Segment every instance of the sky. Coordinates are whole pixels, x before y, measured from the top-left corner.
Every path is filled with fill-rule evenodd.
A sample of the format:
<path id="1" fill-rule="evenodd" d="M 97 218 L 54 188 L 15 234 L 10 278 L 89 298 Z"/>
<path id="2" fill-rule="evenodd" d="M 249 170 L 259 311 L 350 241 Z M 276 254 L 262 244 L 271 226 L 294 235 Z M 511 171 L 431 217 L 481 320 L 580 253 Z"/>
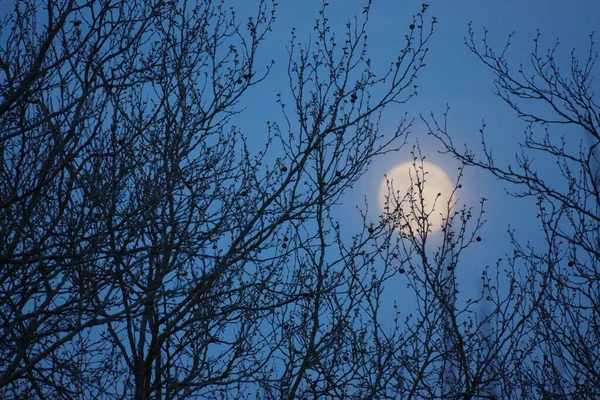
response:
<path id="1" fill-rule="evenodd" d="M 430 43 L 426 67 L 418 78 L 419 92 L 409 103 L 387 109 L 381 125 L 382 129 L 395 130 L 400 117 L 406 112 L 415 121 L 405 150 L 376 160 L 367 173 L 342 200 L 338 215 L 357 228 L 360 221 L 356 206 L 368 201 L 374 220 L 379 209 L 370 205 L 377 202 L 377 191 L 384 174 L 396 165 L 410 160 L 410 149 L 417 139 L 427 159 L 443 168 L 452 179 L 456 179 L 458 163 L 447 155 L 439 154 L 440 144 L 426 133 L 426 128 L 419 115 L 428 116 L 432 113 L 439 119 L 449 105 L 449 132 L 458 147 L 465 143 L 476 147 L 480 143 L 478 130 L 485 120 L 487 136 L 498 162 L 510 165 L 526 126 L 503 101 L 492 93 L 494 76 L 465 45 L 469 22 L 480 39 L 485 28 L 492 45 L 501 49 L 510 33 L 515 32 L 509 54 L 515 66 L 528 63 L 537 29 L 542 33 L 541 48 L 551 48 L 560 37 L 560 54 L 567 63 L 573 47 L 582 52 L 588 50 L 590 33 L 599 28 L 600 0 L 552 0 L 538 1 L 510 0 L 494 1 L 472 0 L 428 1 L 427 15 L 437 17 L 436 31 Z M 480 285 L 480 273 L 472 273 L 483 266 L 492 264 L 511 250 L 507 231 L 509 227 L 516 229 L 521 238 L 535 242 L 540 233 L 533 200 L 514 199 L 507 195 L 504 184 L 483 171 L 467 169 L 459 200 L 477 209 L 480 198 L 486 197 L 486 223 L 481 232 L 482 242 L 468 249 L 463 258 L 462 286 L 478 292 Z M 267 63 L 272 58 L 276 60 L 275 68 L 265 82 L 252 90 L 244 102 L 245 111 L 240 117 L 246 134 L 261 144 L 266 120 L 277 120 L 281 115 L 275 103 L 276 94 L 287 90 L 286 61 L 291 29 L 295 27 L 300 41 L 309 39 L 321 0 L 280 0 L 274 30 L 260 55 Z M 413 15 L 420 12 L 422 1 L 404 0 L 374 0 L 368 28 L 370 57 L 384 66 L 396 56 Z M 365 2 L 357 0 L 330 0 L 329 17 L 333 28 L 342 30 L 349 17 L 360 13 Z M 242 12 L 251 8 L 252 2 L 236 0 Z"/>
<path id="2" fill-rule="evenodd" d="M 589 34 L 600 27 L 600 0 L 430 0 L 427 15 L 437 17 L 436 31 L 429 45 L 430 51 L 426 60 L 427 65 L 418 78 L 419 92 L 409 103 L 390 107 L 384 115 L 381 129 L 393 132 L 404 113 L 415 120 L 407 145 L 403 151 L 377 159 L 356 186 L 343 197 L 336 216 L 359 232 L 361 221 L 355 206 L 361 206 L 366 198 L 374 221 L 379 213 L 378 192 L 385 173 L 395 166 L 410 160 L 410 147 L 418 140 L 427 160 L 443 168 L 455 180 L 459 164 L 448 155 L 439 154 L 440 144 L 426 134 L 426 127 L 420 120 L 420 115 L 427 117 L 432 113 L 441 119 L 446 107 L 450 106 L 449 131 L 456 145 L 467 143 L 476 147 L 479 143 L 478 129 L 485 120 L 487 137 L 500 163 L 510 163 L 526 125 L 517 119 L 513 111 L 492 93 L 494 76 L 464 44 L 470 21 L 479 38 L 485 27 L 492 43 L 499 49 L 512 31 L 516 34 L 509 54 L 515 65 L 527 62 L 537 30 L 542 33 L 542 48 L 551 47 L 559 37 L 562 45 L 559 53 L 567 63 L 571 49 L 588 50 Z M 482 242 L 474 244 L 464 255 L 458 277 L 463 292 L 480 290 L 479 272 L 484 265 L 490 265 L 511 250 L 507 230 L 510 226 L 516 229 L 520 237 L 535 241 L 540 231 L 536 221 L 533 200 L 513 199 L 505 193 L 505 185 L 484 171 L 466 170 L 460 201 L 477 208 L 481 197 L 486 197 L 486 223 L 481 232 Z M 272 72 L 263 83 L 251 89 L 241 103 L 245 109 L 234 121 L 258 150 L 266 139 L 266 121 L 283 121 L 276 99 L 276 94 L 288 90 L 286 71 L 287 51 L 292 28 L 296 27 L 299 41 L 308 41 L 321 4 L 321 0 L 280 0 L 274 29 L 259 55 L 259 64 L 267 65 L 272 58 L 277 62 Z M 422 0 L 374 0 L 368 29 L 370 58 L 382 67 L 395 58 L 414 15 L 421 10 Z M 342 31 L 348 18 L 360 13 L 366 1 L 358 0 L 329 0 L 331 6 L 329 15 L 332 26 Z M 259 0 L 228 0 L 242 16 Z M 400 291 L 392 291 L 393 301 L 407 302 Z"/>

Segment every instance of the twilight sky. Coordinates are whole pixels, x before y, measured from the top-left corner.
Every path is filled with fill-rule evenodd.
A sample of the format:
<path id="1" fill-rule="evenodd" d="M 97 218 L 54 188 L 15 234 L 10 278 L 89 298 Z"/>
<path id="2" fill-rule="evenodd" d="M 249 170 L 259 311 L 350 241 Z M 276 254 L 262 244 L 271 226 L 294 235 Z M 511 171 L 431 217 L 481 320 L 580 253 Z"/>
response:
<path id="1" fill-rule="evenodd" d="M 437 154 L 440 146 L 432 137 L 428 137 L 419 115 L 429 116 L 432 111 L 439 119 L 448 104 L 450 108 L 448 128 L 455 143 L 461 146 L 464 142 L 477 149 L 480 141 L 478 131 L 484 119 L 488 139 L 499 164 L 514 163 L 514 155 L 526 125 L 517 119 L 514 112 L 492 93 L 494 76 L 464 44 L 470 21 L 480 40 L 484 28 L 488 29 L 488 39 L 499 50 L 505 43 L 509 33 L 515 32 L 508 55 L 515 68 L 520 64 L 527 65 L 537 30 L 542 34 L 540 45 L 544 49 L 551 47 L 560 38 L 559 55 L 567 68 L 572 48 L 583 55 L 589 48 L 589 34 L 599 27 L 600 1 L 594 0 L 505 0 L 499 1 L 485 0 L 431 0 L 427 15 L 437 17 L 436 33 L 429 44 L 430 52 L 426 60 L 427 66 L 420 75 L 418 96 L 406 104 L 388 108 L 381 125 L 382 129 L 395 130 L 397 122 L 404 113 L 415 120 L 405 151 L 378 159 L 363 178 L 343 200 L 338 214 L 349 224 L 356 220 L 356 230 L 360 221 L 354 206 L 362 204 L 365 195 L 370 204 L 377 202 L 377 190 L 384 173 L 396 165 L 409 160 L 411 146 L 417 139 L 428 160 L 442 167 L 454 180 L 458 164 L 447 155 Z M 467 170 L 460 199 L 477 209 L 480 197 L 486 197 L 486 223 L 482 231 L 483 242 L 471 247 L 463 257 L 463 267 L 458 273 L 462 288 L 469 287 L 478 291 L 480 272 L 474 273 L 470 269 L 492 264 L 510 250 L 507 231 L 509 224 L 519 232 L 519 237 L 535 242 L 540 232 L 532 200 L 515 200 L 505 194 L 504 184 L 483 171 Z M 275 102 L 277 93 L 289 91 L 286 73 L 287 50 L 292 26 L 297 28 L 298 41 L 304 42 L 308 39 L 321 5 L 321 0 L 280 0 L 275 28 L 262 50 L 265 63 L 275 58 L 275 67 L 267 81 L 253 89 L 241 104 L 247 108 L 237 121 L 244 133 L 259 145 L 263 143 L 266 121 L 280 120 L 281 114 Z M 395 58 L 414 15 L 421 10 L 422 1 L 406 0 L 374 0 L 368 31 L 369 37 L 370 58 L 382 68 Z M 365 2 L 358 0 L 330 0 L 329 15 L 332 26 L 342 32 L 348 18 L 360 13 Z M 251 9 L 255 1 L 233 0 L 240 15 Z M 584 137 L 578 132 L 573 132 L 568 136 L 578 143 Z M 375 220 L 379 209 L 374 203 L 370 208 Z M 538 160 L 538 167 L 553 168 L 542 160 Z"/>

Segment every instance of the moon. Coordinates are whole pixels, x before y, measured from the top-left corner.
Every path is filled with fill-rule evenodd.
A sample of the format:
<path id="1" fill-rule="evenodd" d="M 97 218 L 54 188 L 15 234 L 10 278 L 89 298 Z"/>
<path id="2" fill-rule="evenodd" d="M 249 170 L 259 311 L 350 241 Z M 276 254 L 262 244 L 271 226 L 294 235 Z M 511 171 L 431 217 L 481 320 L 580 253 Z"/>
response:
<path id="1" fill-rule="evenodd" d="M 447 217 L 450 201 L 454 191 L 454 187 L 447 173 L 441 168 L 432 163 L 424 161 L 416 161 L 403 163 L 391 169 L 380 184 L 379 193 L 379 202 L 381 210 L 386 218 L 406 235 L 421 235 L 426 230 L 432 233 L 440 230 L 444 221 Z"/>

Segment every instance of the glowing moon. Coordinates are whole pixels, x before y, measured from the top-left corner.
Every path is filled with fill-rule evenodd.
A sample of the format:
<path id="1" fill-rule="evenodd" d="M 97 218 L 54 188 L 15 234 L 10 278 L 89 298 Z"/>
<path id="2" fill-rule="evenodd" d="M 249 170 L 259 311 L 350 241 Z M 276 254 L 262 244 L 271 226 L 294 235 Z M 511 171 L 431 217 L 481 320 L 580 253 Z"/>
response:
<path id="1" fill-rule="evenodd" d="M 420 234 L 424 228 L 434 232 L 441 229 L 443 221 L 447 217 L 450 199 L 454 190 L 454 186 L 445 171 L 432 163 L 416 161 L 403 163 L 390 170 L 380 185 L 379 194 L 379 201 L 381 209 L 384 215 L 390 222 L 399 227 L 404 234 Z"/>

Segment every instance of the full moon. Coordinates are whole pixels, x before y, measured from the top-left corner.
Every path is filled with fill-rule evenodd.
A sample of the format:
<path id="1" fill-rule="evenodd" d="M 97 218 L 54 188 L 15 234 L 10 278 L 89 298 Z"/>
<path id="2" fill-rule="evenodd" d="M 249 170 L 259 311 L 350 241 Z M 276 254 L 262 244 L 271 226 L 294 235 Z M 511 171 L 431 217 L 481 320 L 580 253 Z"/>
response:
<path id="1" fill-rule="evenodd" d="M 454 190 L 454 186 L 446 172 L 441 168 L 429 162 L 422 161 L 402 163 L 390 170 L 380 185 L 379 194 L 379 202 L 383 214 L 387 218 L 405 234 L 421 234 L 424 228 L 431 232 L 439 231 L 448 213 L 449 203 Z"/>

